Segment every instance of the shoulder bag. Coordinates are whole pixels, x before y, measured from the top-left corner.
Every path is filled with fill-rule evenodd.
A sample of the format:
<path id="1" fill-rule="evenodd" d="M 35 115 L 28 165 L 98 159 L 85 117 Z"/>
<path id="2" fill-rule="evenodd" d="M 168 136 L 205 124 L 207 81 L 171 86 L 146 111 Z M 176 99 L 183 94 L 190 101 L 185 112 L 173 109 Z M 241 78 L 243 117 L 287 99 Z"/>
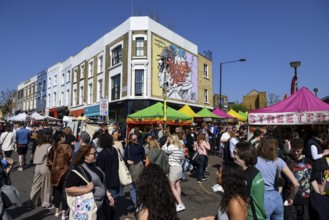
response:
<path id="1" fill-rule="evenodd" d="M 144 165 L 142 160 L 140 161 L 136 164 L 131 164 L 129 167 L 129 169 L 132 179 L 133 182 L 136 182 L 139 176 L 142 172 L 144 168 Z M 128 151 L 129 159 L 131 158 L 130 155 L 130 146 L 128 146 Z"/>
<path id="2" fill-rule="evenodd" d="M 92 192 L 91 192 L 77 196 L 73 196 L 67 193 L 66 192 L 67 198 L 67 203 L 70 209 L 70 213 L 69 218 L 70 220 L 85 219 L 97 219 L 97 206 Z M 75 172 L 78 176 L 88 184 L 89 183 L 86 179 L 86 178 L 81 175 L 78 171 L 74 170 L 70 172 Z"/>
<path id="3" fill-rule="evenodd" d="M 122 158 L 120 153 L 118 149 L 116 149 L 118 154 L 119 169 L 118 170 L 120 182 L 123 185 L 127 185 L 132 183 L 132 178 L 130 173 L 123 159 Z"/>
<path id="4" fill-rule="evenodd" d="M 9 133 L 8 131 L 2 142 L 0 145 L 0 149 L 2 150 L 2 146 L 6 139 Z"/>

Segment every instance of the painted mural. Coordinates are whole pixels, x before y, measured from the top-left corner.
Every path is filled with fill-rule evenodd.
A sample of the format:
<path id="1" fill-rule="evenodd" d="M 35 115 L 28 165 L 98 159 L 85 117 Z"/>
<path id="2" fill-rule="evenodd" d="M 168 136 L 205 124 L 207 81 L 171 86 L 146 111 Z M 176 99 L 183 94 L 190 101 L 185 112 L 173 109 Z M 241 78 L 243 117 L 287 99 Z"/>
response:
<path id="1" fill-rule="evenodd" d="M 183 49 L 160 38 L 153 36 L 153 80 L 154 95 L 162 96 L 165 90 L 168 98 L 169 98 L 193 102 L 197 102 L 197 57 Z"/>

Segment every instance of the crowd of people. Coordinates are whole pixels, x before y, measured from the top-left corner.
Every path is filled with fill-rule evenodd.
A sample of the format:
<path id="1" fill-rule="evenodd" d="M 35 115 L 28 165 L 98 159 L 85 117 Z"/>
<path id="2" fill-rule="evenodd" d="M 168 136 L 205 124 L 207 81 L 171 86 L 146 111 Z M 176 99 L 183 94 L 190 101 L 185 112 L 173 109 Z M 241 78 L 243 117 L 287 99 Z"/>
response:
<path id="1" fill-rule="evenodd" d="M 323 196 L 325 188 L 325 172 L 329 167 L 325 157 L 329 155 L 328 136 L 325 132 L 315 133 L 311 130 L 302 130 L 269 126 L 265 132 L 258 129 L 254 130 L 252 137 L 248 139 L 245 126 L 225 126 L 221 128 L 203 123 L 199 126 L 177 127 L 165 127 L 161 124 L 147 127 L 142 131 L 137 127 L 130 130 L 126 138 L 126 132 L 115 122 L 111 130 L 104 122 L 91 135 L 82 130 L 77 138 L 72 132 L 72 128 L 68 127 L 55 130 L 49 127 L 40 127 L 28 128 L 22 123 L 16 128 L 7 124 L 1 132 L 0 139 L 2 160 L 0 172 L 1 185 L 11 184 L 6 182 L 13 164 L 11 157 L 15 150 L 18 155 L 18 171 L 23 172 L 27 164 L 27 149 L 31 146 L 32 150 L 30 162 L 36 166 L 27 209 L 31 210 L 38 206 L 48 209 L 54 209 L 54 215 L 63 219 L 117 219 L 116 206 L 117 198 L 124 195 L 124 186 L 120 183 L 119 166 L 119 158 L 123 159 L 130 172 L 132 179 L 129 190 L 131 203 L 127 210 L 135 213 L 137 219 L 179 219 L 177 213 L 187 209 L 181 196 L 182 192 L 181 181 L 187 181 L 187 174 L 196 177 L 195 184 L 201 184 L 214 174 L 207 172 L 210 152 L 218 159 L 218 170 L 215 177 L 224 190 L 217 214 L 198 218 L 203 220 L 213 219 L 310 219 L 311 214 L 321 219 L 321 213 L 311 206 L 312 194 Z M 95 201 L 87 203 L 83 199 L 89 196 Z"/>

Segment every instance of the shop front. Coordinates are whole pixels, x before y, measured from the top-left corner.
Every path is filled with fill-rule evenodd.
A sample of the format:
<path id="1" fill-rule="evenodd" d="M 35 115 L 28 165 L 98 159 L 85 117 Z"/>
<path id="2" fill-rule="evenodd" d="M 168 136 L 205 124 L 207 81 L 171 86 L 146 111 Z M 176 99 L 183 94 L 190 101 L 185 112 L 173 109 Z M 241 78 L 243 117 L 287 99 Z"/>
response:
<path id="1" fill-rule="evenodd" d="M 83 116 L 84 114 L 84 108 L 79 108 L 81 109 L 71 109 L 70 114 L 71 116 L 76 117 Z"/>
<path id="2" fill-rule="evenodd" d="M 84 115 L 87 117 L 98 118 L 100 114 L 100 106 L 99 104 L 95 104 L 97 105 L 87 106 L 84 108 Z"/>
<path id="3" fill-rule="evenodd" d="M 56 109 L 57 108 L 50 108 L 49 111 L 49 116 L 52 117 L 57 118 L 58 117 L 58 113 Z"/>

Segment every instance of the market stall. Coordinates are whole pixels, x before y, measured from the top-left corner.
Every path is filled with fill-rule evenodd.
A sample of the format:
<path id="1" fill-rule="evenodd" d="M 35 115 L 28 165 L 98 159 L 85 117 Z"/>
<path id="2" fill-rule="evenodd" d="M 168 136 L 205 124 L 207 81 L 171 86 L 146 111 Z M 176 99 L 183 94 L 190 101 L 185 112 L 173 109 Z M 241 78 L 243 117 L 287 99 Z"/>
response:
<path id="1" fill-rule="evenodd" d="M 280 102 L 271 106 L 265 108 L 254 110 L 249 112 L 248 117 L 248 121 L 249 125 L 285 125 L 324 124 L 329 124 L 329 105 L 321 100 L 317 97 L 305 87 L 303 87 L 292 95 Z"/>
<path id="2" fill-rule="evenodd" d="M 139 111 L 135 113 L 128 115 L 127 120 L 127 125 L 151 124 L 164 123 L 164 108 L 163 103 L 159 102 L 155 104 Z M 170 125 L 183 126 L 192 124 L 192 117 L 182 113 L 168 106 L 166 110 L 167 116 L 166 124 Z"/>
<path id="3" fill-rule="evenodd" d="M 236 118 L 240 121 L 245 122 L 248 120 L 246 119 L 248 118 L 244 117 L 235 111 L 236 110 L 231 109 L 226 113 Z"/>
<path id="4" fill-rule="evenodd" d="M 221 119 L 223 118 L 211 112 L 208 108 L 205 107 L 198 112 L 197 113 L 198 117 L 195 117 L 194 121 L 198 123 L 201 122 L 219 122 L 220 118 Z"/>

